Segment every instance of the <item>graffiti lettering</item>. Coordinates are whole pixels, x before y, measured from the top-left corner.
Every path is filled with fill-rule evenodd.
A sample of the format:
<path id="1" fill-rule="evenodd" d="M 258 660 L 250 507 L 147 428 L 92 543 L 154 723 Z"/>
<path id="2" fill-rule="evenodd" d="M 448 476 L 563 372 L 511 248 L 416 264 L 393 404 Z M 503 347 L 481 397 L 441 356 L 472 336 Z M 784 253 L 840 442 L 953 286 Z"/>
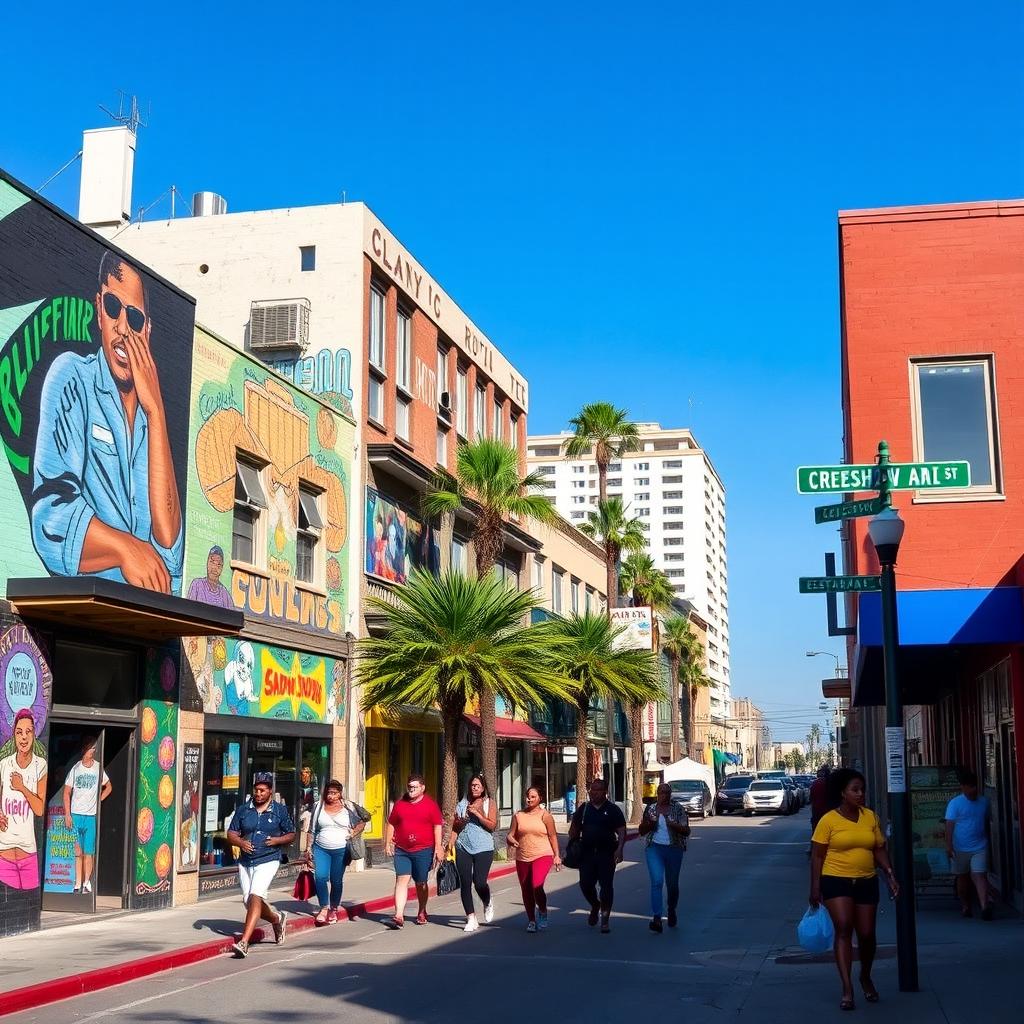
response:
<path id="1" fill-rule="evenodd" d="M 293 676 L 268 668 L 264 674 L 263 685 L 263 693 L 268 699 L 277 698 L 295 698 L 319 705 L 324 703 L 325 697 L 323 684 L 314 678 L 302 675 Z"/>
<path id="2" fill-rule="evenodd" d="M 352 356 L 348 349 L 322 349 L 314 355 L 292 360 L 280 360 L 267 363 L 271 368 L 289 379 L 297 386 L 315 395 L 337 395 L 350 403 L 353 397 L 352 382 Z"/>
<path id="3" fill-rule="evenodd" d="M 73 426 L 68 422 L 68 414 L 81 402 L 77 377 L 73 377 L 68 380 L 61 393 L 60 402 L 60 414 L 53 431 L 53 441 L 58 452 L 62 455 L 66 454 Z"/>
<path id="4" fill-rule="evenodd" d="M 292 579 L 270 578 L 239 569 L 232 569 L 231 593 L 235 606 L 251 614 L 338 634 L 342 633 L 343 617 L 340 602 L 318 593 L 296 587 Z"/>
<path id="5" fill-rule="evenodd" d="M 436 371 L 432 369 L 417 356 L 415 371 L 415 389 L 416 397 L 432 408 L 436 408 L 438 399 L 437 392 L 437 376 Z"/>

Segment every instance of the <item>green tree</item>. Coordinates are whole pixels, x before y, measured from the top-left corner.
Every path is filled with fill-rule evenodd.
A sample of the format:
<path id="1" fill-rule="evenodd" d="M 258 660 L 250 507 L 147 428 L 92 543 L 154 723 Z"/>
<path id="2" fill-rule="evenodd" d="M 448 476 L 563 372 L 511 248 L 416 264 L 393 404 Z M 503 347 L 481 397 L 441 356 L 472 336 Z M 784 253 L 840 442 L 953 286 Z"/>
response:
<path id="1" fill-rule="evenodd" d="M 668 609 L 675 597 L 675 592 L 666 574 L 657 568 L 651 556 L 645 550 L 630 553 L 622 562 L 619 571 L 619 592 L 631 594 L 635 606 L 650 606 L 658 612 Z"/>
<path id="2" fill-rule="evenodd" d="M 587 724 L 588 714 L 595 699 L 604 699 L 610 717 L 616 701 L 627 704 L 657 701 L 663 694 L 655 655 L 651 651 L 616 649 L 614 639 L 621 630 L 613 627 L 607 616 L 590 613 L 564 618 L 556 616 L 534 628 L 543 630 L 553 667 L 576 691 L 574 703 L 577 720 L 577 798 L 582 801 L 586 792 L 589 745 Z"/>
<path id="3" fill-rule="evenodd" d="M 619 591 L 618 566 L 622 553 L 640 553 L 646 549 L 646 535 L 639 519 L 629 516 L 621 498 L 616 497 L 605 501 L 598 501 L 597 512 L 589 512 L 587 520 L 578 527 L 587 536 L 601 543 L 605 551 L 607 599 L 609 611 L 618 605 Z"/>
<path id="4" fill-rule="evenodd" d="M 660 633 L 661 649 L 669 658 L 671 686 L 670 700 L 671 708 L 671 759 L 673 763 L 681 758 L 680 741 L 681 684 L 685 685 L 685 692 L 688 708 L 690 704 L 689 674 L 684 676 L 684 667 L 693 664 L 701 664 L 704 657 L 704 648 L 699 638 L 694 632 L 688 617 L 681 615 L 674 615 L 666 619 Z M 693 755 L 693 719 L 692 710 L 688 716 L 688 753 Z"/>
<path id="5" fill-rule="evenodd" d="M 784 756 L 783 761 L 785 767 L 790 769 L 795 773 L 802 773 L 806 765 L 806 759 L 803 751 L 798 749 L 793 749 Z"/>
<path id="6" fill-rule="evenodd" d="M 452 813 L 457 799 L 457 748 L 459 724 L 469 701 L 486 687 L 518 706 L 537 706 L 552 697 L 576 702 L 576 687 L 553 663 L 555 640 L 548 631 L 523 624 L 537 602 L 530 592 L 512 590 L 493 577 L 474 578 L 450 571 L 438 577 L 421 571 L 394 592 L 395 604 L 371 598 L 370 604 L 385 617 L 384 633 L 358 640 L 358 679 L 363 688 L 362 709 L 410 704 L 423 708 L 438 707 L 442 719 L 444 739 L 441 803 L 446 816 Z"/>
<path id="7" fill-rule="evenodd" d="M 543 524 L 551 523 L 557 516 L 555 509 L 542 494 L 530 494 L 530 488 L 540 486 L 544 479 L 538 474 L 520 475 L 519 452 L 499 439 L 480 438 L 472 442 L 463 442 L 458 446 L 455 475 L 442 471 L 436 476 L 422 501 L 423 512 L 430 517 L 439 517 L 467 509 L 476 516 L 472 534 L 477 577 L 483 578 L 491 573 L 504 546 L 506 525 L 508 517 L 531 518 Z M 496 695 L 485 680 L 479 695 L 482 771 L 490 786 L 497 785 Z"/>
<path id="8" fill-rule="evenodd" d="M 630 422 L 626 410 L 617 408 L 609 402 L 595 402 L 584 406 L 578 415 L 569 422 L 575 433 L 565 442 L 565 453 L 568 458 L 582 458 L 593 452 L 598 469 L 599 499 L 602 503 L 607 500 L 607 478 L 608 466 L 612 459 L 621 457 L 624 453 L 639 450 L 639 431 L 635 423 Z"/>

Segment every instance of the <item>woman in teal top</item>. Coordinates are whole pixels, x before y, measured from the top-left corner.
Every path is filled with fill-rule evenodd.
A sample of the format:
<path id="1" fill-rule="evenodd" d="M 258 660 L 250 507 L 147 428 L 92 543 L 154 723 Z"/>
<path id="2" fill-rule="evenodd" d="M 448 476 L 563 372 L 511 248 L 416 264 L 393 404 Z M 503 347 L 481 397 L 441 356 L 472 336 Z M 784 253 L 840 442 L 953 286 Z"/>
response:
<path id="1" fill-rule="evenodd" d="M 484 906 L 484 923 L 490 923 L 493 918 L 494 908 L 487 879 L 494 855 L 494 830 L 497 824 L 497 809 L 482 774 L 470 777 L 465 797 L 457 804 L 453 817 L 450 844 L 454 849 L 461 885 L 461 897 L 467 920 L 464 931 L 473 932 L 479 928 L 472 895 L 474 886 Z"/>

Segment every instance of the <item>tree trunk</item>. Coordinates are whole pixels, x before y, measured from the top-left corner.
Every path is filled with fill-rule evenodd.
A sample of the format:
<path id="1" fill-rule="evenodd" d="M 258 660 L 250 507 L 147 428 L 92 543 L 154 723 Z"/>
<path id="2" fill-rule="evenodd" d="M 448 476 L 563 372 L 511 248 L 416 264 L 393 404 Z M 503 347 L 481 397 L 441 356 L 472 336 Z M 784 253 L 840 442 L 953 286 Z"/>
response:
<path id="1" fill-rule="evenodd" d="M 599 494 L 599 501 L 603 503 L 607 501 L 607 481 L 608 467 L 610 459 L 607 454 L 602 455 L 601 451 L 596 446 L 595 451 L 595 460 L 597 464 L 598 472 Z"/>
<path id="2" fill-rule="evenodd" d="M 497 798 L 498 792 L 496 722 L 496 696 L 489 684 L 483 684 L 479 693 L 481 772 Z M 474 535 L 475 561 L 478 580 L 486 578 L 493 569 L 500 554 L 504 538 L 504 528 L 500 517 L 482 509 Z"/>
<path id="3" fill-rule="evenodd" d="M 630 810 L 629 823 L 634 826 L 639 824 L 643 807 L 643 788 L 644 770 L 642 729 L 644 704 L 632 703 L 629 707 L 629 714 L 633 768 L 632 805 Z"/>
<path id="4" fill-rule="evenodd" d="M 615 545 L 605 542 L 606 569 L 607 609 L 609 620 L 611 617 L 611 610 L 618 606 L 618 559 L 619 553 Z"/>
<path id="5" fill-rule="evenodd" d="M 670 742 L 670 760 L 672 764 L 681 759 L 681 754 L 679 738 L 680 728 L 680 708 L 679 663 L 680 659 L 676 656 L 670 656 L 670 727 L 671 731 Z"/>
<path id="6" fill-rule="evenodd" d="M 576 802 L 579 807 L 586 798 L 588 780 L 587 776 L 589 761 L 588 752 L 588 733 L 587 724 L 590 699 L 590 692 L 585 692 L 580 696 L 577 706 L 577 737 Z"/>
<path id="7" fill-rule="evenodd" d="M 688 702 L 689 708 L 690 730 L 689 743 L 690 751 L 688 756 L 692 758 L 695 751 L 696 720 L 695 715 L 696 707 L 697 691 L 695 687 L 688 687 Z"/>
<path id="8" fill-rule="evenodd" d="M 458 754 L 458 734 L 464 708 L 456 707 L 442 708 L 442 719 L 444 742 L 440 801 L 445 823 L 442 836 L 446 842 L 450 831 L 450 826 L 458 798 L 457 758 Z"/>

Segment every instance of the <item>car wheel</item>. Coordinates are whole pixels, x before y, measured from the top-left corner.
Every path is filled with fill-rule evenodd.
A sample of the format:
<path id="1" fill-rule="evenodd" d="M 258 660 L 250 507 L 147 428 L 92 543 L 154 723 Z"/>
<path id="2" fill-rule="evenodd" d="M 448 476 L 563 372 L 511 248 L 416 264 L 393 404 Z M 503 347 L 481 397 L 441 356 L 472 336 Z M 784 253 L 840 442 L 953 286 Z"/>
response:
<path id="1" fill-rule="evenodd" d="M 746 810 L 744 813 L 747 818 L 754 816 L 755 812 L 755 811 L 751 810 Z"/>

